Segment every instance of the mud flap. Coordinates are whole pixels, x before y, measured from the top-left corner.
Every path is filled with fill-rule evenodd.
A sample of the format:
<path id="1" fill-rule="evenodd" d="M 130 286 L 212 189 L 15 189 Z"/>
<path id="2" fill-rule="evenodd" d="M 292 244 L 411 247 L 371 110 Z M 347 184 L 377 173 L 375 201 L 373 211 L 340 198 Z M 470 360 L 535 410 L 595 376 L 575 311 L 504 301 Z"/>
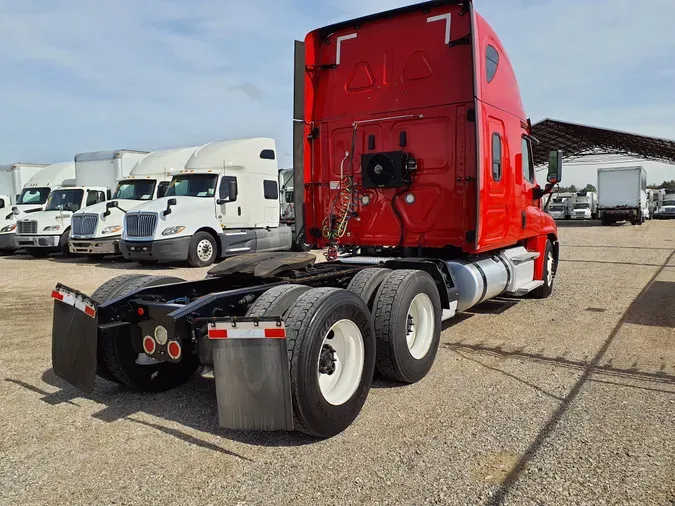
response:
<path id="1" fill-rule="evenodd" d="M 57 289 L 52 295 L 55 297 L 52 336 L 52 363 L 55 374 L 83 392 L 88 393 L 93 392 L 96 379 L 98 318 L 94 303 L 72 293 Z M 85 313 L 85 307 L 90 309 Z"/>
<path id="2" fill-rule="evenodd" d="M 290 385 L 290 376 L 285 329 L 279 319 L 255 319 L 249 318 L 234 321 L 230 319 L 209 320 L 208 335 L 213 348 L 214 371 L 219 418 L 219 422 L 222 427 L 237 430 L 277 431 L 293 431 L 293 412 Z"/>

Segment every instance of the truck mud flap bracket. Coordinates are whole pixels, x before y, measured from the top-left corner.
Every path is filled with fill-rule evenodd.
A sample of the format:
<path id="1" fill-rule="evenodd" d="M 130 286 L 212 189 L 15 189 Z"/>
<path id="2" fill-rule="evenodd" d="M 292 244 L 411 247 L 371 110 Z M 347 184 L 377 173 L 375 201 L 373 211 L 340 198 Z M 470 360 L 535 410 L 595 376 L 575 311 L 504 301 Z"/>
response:
<path id="1" fill-rule="evenodd" d="M 267 318 L 222 318 L 196 319 L 195 324 L 206 324 L 208 338 L 213 348 L 213 362 L 220 427 L 236 430 L 277 431 L 293 431 L 293 411 L 290 386 L 290 376 L 285 326 L 281 318 Z"/>
<path id="2" fill-rule="evenodd" d="M 92 300 L 76 291 L 58 284 L 56 288 L 52 293 L 54 300 L 54 309 L 52 335 L 52 363 L 55 374 L 75 387 L 85 393 L 92 393 L 94 389 L 96 376 L 97 354 L 98 311 L 97 304 Z"/>

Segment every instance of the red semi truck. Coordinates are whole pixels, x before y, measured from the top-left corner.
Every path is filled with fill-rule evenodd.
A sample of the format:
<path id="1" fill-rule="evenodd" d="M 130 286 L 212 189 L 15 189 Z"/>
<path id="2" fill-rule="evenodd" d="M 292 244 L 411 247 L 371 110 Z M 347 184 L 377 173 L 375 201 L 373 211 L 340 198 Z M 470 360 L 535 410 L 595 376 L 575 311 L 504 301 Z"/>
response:
<path id="1" fill-rule="evenodd" d="M 161 391 L 181 385 L 201 367 L 203 376 L 215 379 L 220 425 L 240 430 L 298 430 L 320 437 L 331 437 L 351 425 L 366 401 L 375 369 L 391 380 L 412 384 L 425 377 L 437 357 L 442 321 L 498 295 L 547 297 L 551 294 L 558 261 L 557 225 L 542 209 L 542 199 L 561 179 L 561 152 L 551 153 L 547 188 L 541 189 L 535 182 L 529 120 L 525 115 L 513 69 L 497 35 L 467 0 L 422 3 L 314 30 L 296 48 L 296 189 L 299 224 L 314 243 L 326 248 L 329 261 L 320 263 L 309 253 L 246 254 L 230 258 L 212 269 L 204 280 L 192 282 L 156 276 L 128 275 L 110 280 L 90 296 L 60 284 L 54 289 L 53 363 L 56 374 L 87 393 L 93 391 L 96 375 L 141 391 Z"/>

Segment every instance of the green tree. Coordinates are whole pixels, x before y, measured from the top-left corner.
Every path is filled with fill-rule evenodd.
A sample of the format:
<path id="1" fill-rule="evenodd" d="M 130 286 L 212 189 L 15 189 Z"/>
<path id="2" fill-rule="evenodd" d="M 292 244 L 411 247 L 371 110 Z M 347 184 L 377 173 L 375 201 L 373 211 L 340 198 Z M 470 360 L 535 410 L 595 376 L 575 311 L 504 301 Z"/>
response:
<path id="1" fill-rule="evenodd" d="M 589 183 L 590 184 L 587 184 L 583 191 L 590 192 L 597 192 L 597 190 L 595 186 Z"/>
<path id="2" fill-rule="evenodd" d="M 657 188 L 661 189 L 665 189 L 669 192 L 675 192 L 675 180 L 671 180 L 669 181 L 665 181 Z"/>

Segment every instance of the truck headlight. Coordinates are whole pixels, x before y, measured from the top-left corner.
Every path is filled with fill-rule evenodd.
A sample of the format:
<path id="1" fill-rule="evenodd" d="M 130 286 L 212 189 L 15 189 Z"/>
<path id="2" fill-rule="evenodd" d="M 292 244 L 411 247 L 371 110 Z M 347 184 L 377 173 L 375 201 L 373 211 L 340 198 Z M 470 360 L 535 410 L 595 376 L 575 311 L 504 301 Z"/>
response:
<path id="1" fill-rule="evenodd" d="M 120 225 L 116 225 L 118 226 L 111 226 L 107 227 L 102 230 L 102 234 L 105 235 L 116 233 L 117 233 L 121 231 L 123 227 Z"/>
<path id="2" fill-rule="evenodd" d="M 58 231 L 62 228 L 61 227 L 60 225 L 54 225 L 52 226 L 48 226 L 43 229 L 44 232 L 54 231 Z"/>
<path id="3" fill-rule="evenodd" d="M 163 236 L 169 236 L 178 234 L 184 231 L 186 227 L 182 226 L 173 226 L 175 227 L 170 227 L 165 229 L 162 233 Z"/>
<path id="4" fill-rule="evenodd" d="M 7 226 L 6 226 L 1 229 L 0 228 L 0 232 L 4 233 L 7 232 L 11 232 L 15 230 L 17 226 L 16 224 L 12 224 Z"/>

